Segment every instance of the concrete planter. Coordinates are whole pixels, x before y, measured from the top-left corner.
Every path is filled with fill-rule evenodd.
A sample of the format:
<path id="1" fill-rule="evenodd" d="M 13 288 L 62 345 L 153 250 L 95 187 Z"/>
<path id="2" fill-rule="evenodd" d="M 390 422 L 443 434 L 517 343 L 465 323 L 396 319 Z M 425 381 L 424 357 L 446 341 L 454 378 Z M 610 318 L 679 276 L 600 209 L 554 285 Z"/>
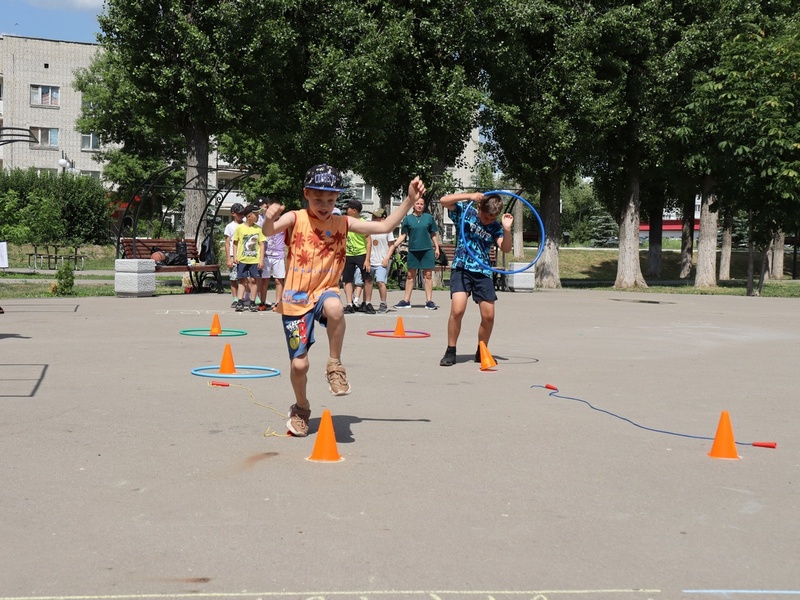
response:
<path id="1" fill-rule="evenodd" d="M 148 259 L 117 259 L 115 263 L 115 292 L 117 297 L 139 297 L 154 296 L 156 287 L 155 270 L 155 261 Z"/>
<path id="2" fill-rule="evenodd" d="M 535 275 L 534 271 L 535 267 L 531 266 L 530 268 L 522 272 L 512 274 L 507 276 L 507 284 L 510 291 L 515 292 L 532 292 L 535 288 Z M 510 262 L 506 270 L 513 271 L 526 267 L 527 263 L 515 262 Z"/>

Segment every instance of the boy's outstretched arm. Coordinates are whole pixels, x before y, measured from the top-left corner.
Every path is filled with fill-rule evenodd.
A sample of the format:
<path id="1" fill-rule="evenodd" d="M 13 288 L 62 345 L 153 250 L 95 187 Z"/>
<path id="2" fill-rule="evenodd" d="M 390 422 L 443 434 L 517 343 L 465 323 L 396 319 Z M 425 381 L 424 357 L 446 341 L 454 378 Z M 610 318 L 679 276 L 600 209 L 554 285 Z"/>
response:
<path id="1" fill-rule="evenodd" d="M 420 177 L 416 177 L 409 183 L 408 194 L 402 204 L 382 221 L 378 222 L 368 221 L 347 217 L 349 230 L 361 234 L 368 234 L 386 233 L 393 230 L 397 226 L 413 207 L 414 203 L 424 195 L 426 188 Z"/>
<path id="2" fill-rule="evenodd" d="M 473 193 L 460 193 L 443 196 L 440 200 L 440 204 L 446 209 L 451 209 L 457 203 L 461 201 L 468 200 L 478 203 L 483 199 L 484 195 L 478 191 Z"/>
<path id="3" fill-rule="evenodd" d="M 285 209 L 283 205 L 275 203 L 268 206 L 264 216 L 264 221 L 262 225 L 262 231 L 264 235 L 268 237 L 285 230 L 295 224 L 296 217 L 293 211 L 282 215 L 278 218 Z"/>

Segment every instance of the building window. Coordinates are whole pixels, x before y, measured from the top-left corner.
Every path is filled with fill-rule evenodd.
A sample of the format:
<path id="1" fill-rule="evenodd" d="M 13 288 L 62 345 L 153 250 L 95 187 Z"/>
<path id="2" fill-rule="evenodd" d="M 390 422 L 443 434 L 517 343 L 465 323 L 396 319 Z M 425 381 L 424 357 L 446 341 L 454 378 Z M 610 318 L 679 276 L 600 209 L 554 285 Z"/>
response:
<path id="1" fill-rule="evenodd" d="M 31 85 L 30 102 L 32 106 L 59 106 L 60 102 L 60 88 L 56 86 L 49 86 Z"/>
<path id="2" fill-rule="evenodd" d="M 82 134 L 81 139 L 81 150 L 99 150 L 99 140 L 96 134 L 92 133 L 87 134 Z"/>
<path id="3" fill-rule="evenodd" d="M 357 184 L 351 187 L 354 195 L 363 205 L 373 205 L 373 186 L 366 184 Z"/>
<path id="4" fill-rule="evenodd" d="M 58 148 L 59 144 L 59 129 L 55 128 L 39 128 L 33 127 L 31 130 L 38 143 L 31 144 L 31 147 L 38 148 Z"/>

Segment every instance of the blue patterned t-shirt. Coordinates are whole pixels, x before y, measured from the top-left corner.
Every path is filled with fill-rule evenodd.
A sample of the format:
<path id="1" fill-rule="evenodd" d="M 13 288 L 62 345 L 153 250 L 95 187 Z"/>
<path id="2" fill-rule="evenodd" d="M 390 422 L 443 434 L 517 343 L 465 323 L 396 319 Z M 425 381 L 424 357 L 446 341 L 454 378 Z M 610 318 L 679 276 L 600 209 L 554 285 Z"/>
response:
<path id="1" fill-rule="evenodd" d="M 498 221 L 494 221 L 488 225 L 484 225 L 479 218 L 477 209 L 469 202 L 458 202 L 448 212 L 451 219 L 456 225 L 457 241 L 452 267 L 491 276 L 493 272 L 488 268 L 480 264 L 472 255 L 473 254 L 481 260 L 485 265 L 489 265 L 489 254 L 492 247 L 503 234 L 503 227 Z M 464 236 L 461 235 L 461 218 L 464 218 Z M 472 254 L 466 250 L 465 244 L 468 244 Z"/>

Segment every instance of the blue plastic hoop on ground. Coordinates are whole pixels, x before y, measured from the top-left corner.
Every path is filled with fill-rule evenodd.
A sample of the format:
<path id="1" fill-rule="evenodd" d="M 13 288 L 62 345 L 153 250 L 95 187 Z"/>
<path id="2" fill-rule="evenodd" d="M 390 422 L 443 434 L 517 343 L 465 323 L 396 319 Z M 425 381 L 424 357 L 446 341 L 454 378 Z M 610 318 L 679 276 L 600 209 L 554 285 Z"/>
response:
<path id="1" fill-rule="evenodd" d="M 503 190 L 495 190 L 482 193 L 484 196 L 497 195 L 507 195 L 521 201 L 532 211 L 538 222 L 540 227 L 540 239 L 538 252 L 532 261 L 522 268 L 513 270 L 504 270 L 495 268 L 483 262 L 471 249 L 466 243 L 464 247 L 471 257 L 482 266 L 496 273 L 503 275 L 509 275 L 519 273 L 526 271 L 538 261 L 544 249 L 545 233 L 544 226 L 540 216 L 532 204 L 520 196 L 511 192 Z M 465 239 L 465 230 L 464 226 L 466 210 L 460 221 L 460 231 L 461 239 Z"/>
<path id="2" fill-rule="evenodd" d="M 236 379 L 265 378 L 279 376 L 281 372 L 277 369 L 259 366 L 245 366 L 237 365 L 236 368 L 243 371 L 246 370 L 256 371 L 256 373 L 239 373 L 227 374 L 219 372 L 220 365 L 214 366 L 205 366 L 192 369 L 191 374 L 203 377 L 211 377 L 223 379 Z"/>

